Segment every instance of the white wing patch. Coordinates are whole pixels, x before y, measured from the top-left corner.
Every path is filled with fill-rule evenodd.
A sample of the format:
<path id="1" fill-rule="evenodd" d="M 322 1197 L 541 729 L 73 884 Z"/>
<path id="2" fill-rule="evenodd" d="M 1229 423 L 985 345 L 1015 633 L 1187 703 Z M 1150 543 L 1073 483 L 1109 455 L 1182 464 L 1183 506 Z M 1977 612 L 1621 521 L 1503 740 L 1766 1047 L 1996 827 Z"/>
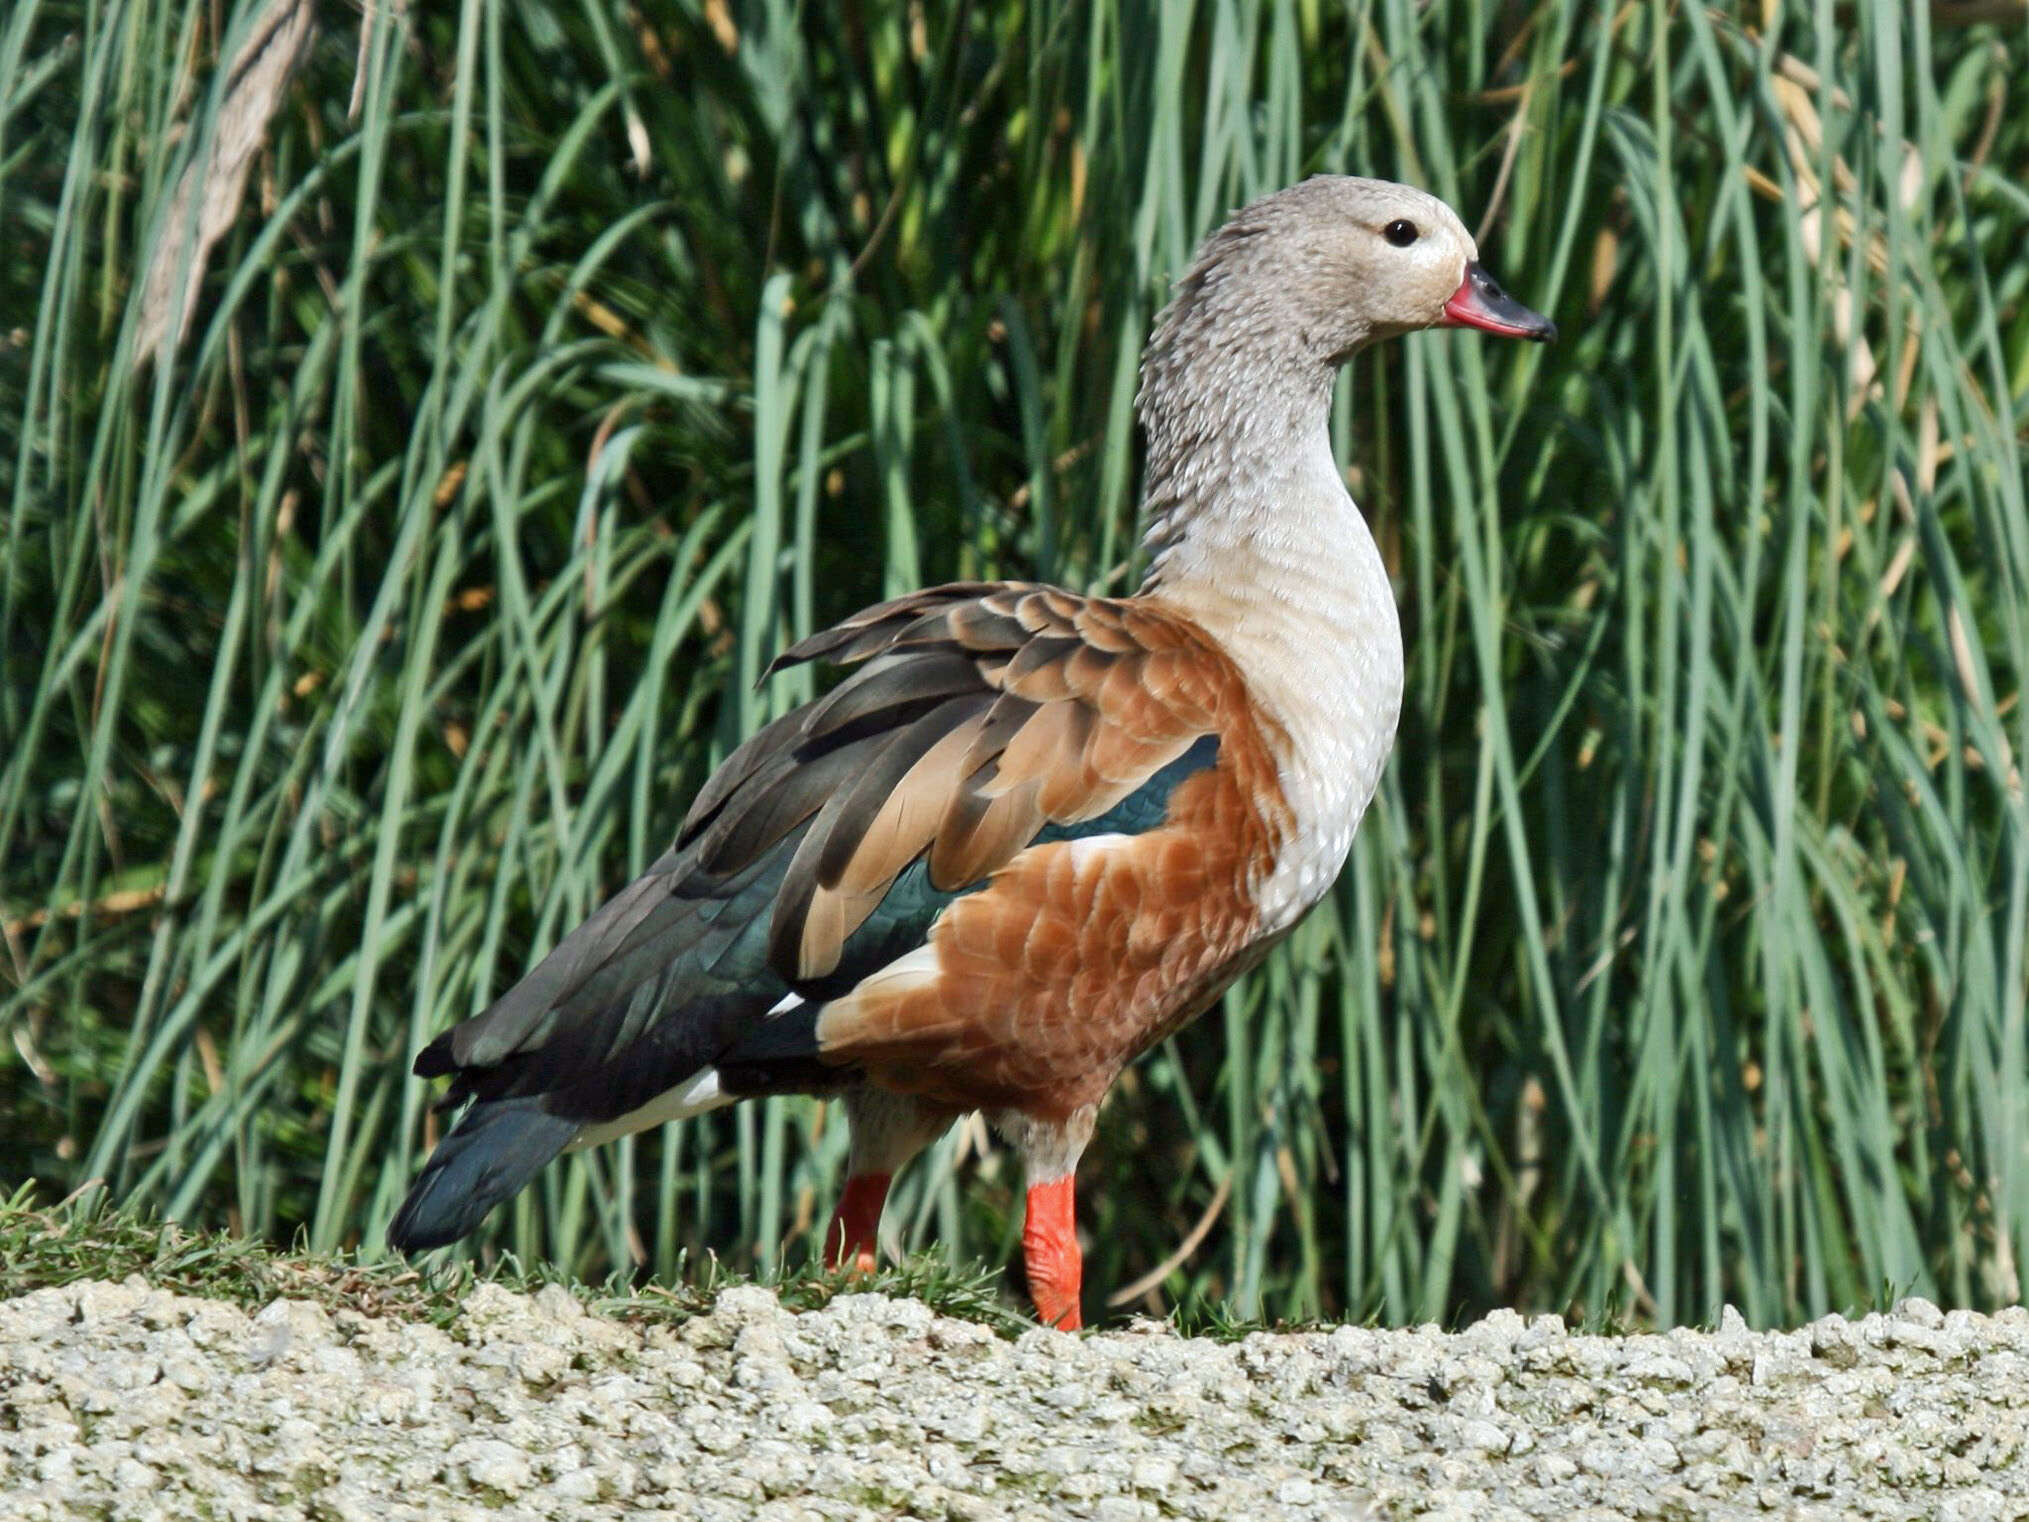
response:
<path id="1" fill-rule="evenodd" d="M 829 1033 L 834 1036 L 842 1024 L 847 1025 L 858 1016 L 862 1004 L 869 999 L 901 996 L 937 981 L 942 975 L 940 951 L 934 943 L 926 943 L 906 953 L 868 975 L 843 997 L 826 1003 L 817 1018 L 815 1032 L 820 1051 L 826 1047 Z"/>
<path id="2" fill-rule="evenodd" d="M 1103 833 L 1075 838 L 1065 843 L 1074 870 L 1081 869 L 1093 858 L 1131 841 L 1134 837 L 1119 833 Z"/>
<path id="3" fill-rule="evenodd" d="M 900 994 L 936 981 L 942 974 L 940 951 L 934 943 L 926 943 L 897 958 L 869 975 L 858 984 L 848 998 L 853 999 L 878 992 L 885 995 Z"/>
<path id="4" fill-rule="evenodd" d="M 578 1151 L 674 1120 L 695 1115 L 733 1103 L 737 1097 L 722 1092 L 717 1069 L 707 1067 L 684 1082 L 657 1096 L 646 1104 L 616 1119 L 585 1126 L 567 1147 L 566 1151 Z"/>

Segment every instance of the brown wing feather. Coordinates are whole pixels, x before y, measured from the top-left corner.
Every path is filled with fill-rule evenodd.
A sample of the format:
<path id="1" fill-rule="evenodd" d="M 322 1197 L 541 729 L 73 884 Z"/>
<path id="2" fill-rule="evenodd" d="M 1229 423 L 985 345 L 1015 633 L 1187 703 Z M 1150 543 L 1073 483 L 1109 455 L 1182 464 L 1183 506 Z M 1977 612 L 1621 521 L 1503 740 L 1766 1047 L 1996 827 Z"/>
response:
<path id="1" fill-rule="evenodd" d="M 973 726 L 964 724 L 948 732 L 921 756 L 877 804 L 874 815 L 856 839 L 835 831 L 816 867 L 820 887 L 857 895 L 879 891 L 925 850 L 934 837 L 951 793 L 957 788 L 959 766 L 973 741 Z"/>
<path id="2" fill-rule="evenodd" d="M 1021 583 L 955 583 L 919 591 L 868 608 L 823 631 L 812 634 L 778 656 L 769 668 L 770 672 L 815 659 L 853 660 L 865 657 L 839 655 L 848 645 L 867 644 L 869 634 L 873 635 L 872 648 L 883 648 L 900 630 L 926 612 L 983 600 L 990 604 L 1001 594 L 1023 595 L 1035 589 Z"/>
<path id="3" fill-rule="evenodd" d="M 802 727 L 806 738 L 818 738 L 853 725 L 866 723 L 876 715 L 907 707 L 917 708 L 939 699 L 978 692 L 981 686 L 976 665 L 960 653 L 939 651 L 871 667 L 840 685 L 810 709 Z"/>
<path id="4" fill-rule="evenodd" d="M 953 799 L 931 851 L 929 868 L 932 885 L 950 892 L 981 879 L 1005 863 L 1032 840 L 1045 822 L 1035 782 L 1025 782 L 1008 791 L 991 794 L 976 790 L 963 792 Z"/>
<path id="5" fill-rule="evenodd" d="M 845 938 L 857 929 L 910 858 L 904 857 L 868 891 L 844 894 L 834 886 L 867 843 L 868 833 L 894 793 L 921 761 L 954 733 L 967 731 L 991 706 L 990 694 L 978 692 L 937 705 L 887 738 L 850 780 L 833 790 L 791 861 L 777 899 L 771 931 L 772 962 L 785 976 L 797 981 L 823 977 L 836 968 Z"/>
<path id="6" fill-rule="evenodd" d="M 1097 711 L 1081 701 L 1060 701 L 1045 704 L 1011 737 L 999 756 L 994 791 L 1004 791 L 1032 781 L 1038 789 L 1038 805 L 1047 817 L 1066 823 L 1090 816 L 1089 806 L 1091 787 L 1084 754 L 1100 721 Z"/>

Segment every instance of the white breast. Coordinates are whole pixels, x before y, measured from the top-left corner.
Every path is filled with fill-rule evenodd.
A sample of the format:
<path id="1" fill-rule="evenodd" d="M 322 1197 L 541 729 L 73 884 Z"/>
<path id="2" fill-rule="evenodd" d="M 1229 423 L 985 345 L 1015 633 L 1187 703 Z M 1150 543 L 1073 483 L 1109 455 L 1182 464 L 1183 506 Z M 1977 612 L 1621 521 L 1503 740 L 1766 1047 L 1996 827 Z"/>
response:
<path id="1" fill-rule="evenodd" d="M 1255 888 L 1265 934 L 1281 933 L 1329 890 L 1338 875 L 1394 742 L 1405 680 L 1399 618 L 1385 566 L 1363 518 L 1344 487 L 1321 426 L 1273 481 L 1251 481 L 1266 506 L 1226 524 L 1194 524 L 1194 549 L 1206 558 L 1177 593 L 1239 665 L 1255 700 L 1283 730 L 1280 780 L 1295 821 L 1290 836 Z"/>
<path id="2" fill-rule="evenodd" d="M 1290 747 L 1280 772 L 1283 786 L 1296 827 L 1256 896 L 1266 932 L 1286 929 L 1331 888 L 1341 870 L 1394 742 L 1403 692 L 1403 660 L 1399 616 L 1381 558 L 1362 517 L 1340 487 L 1346 516 L 1337 556 L 1320 555 L 1287 571 L 1274 611 L 1264 612 L 1259 671 L 1250 663 L 1248 674 L 1257 701 L 1281 719 Z"/>

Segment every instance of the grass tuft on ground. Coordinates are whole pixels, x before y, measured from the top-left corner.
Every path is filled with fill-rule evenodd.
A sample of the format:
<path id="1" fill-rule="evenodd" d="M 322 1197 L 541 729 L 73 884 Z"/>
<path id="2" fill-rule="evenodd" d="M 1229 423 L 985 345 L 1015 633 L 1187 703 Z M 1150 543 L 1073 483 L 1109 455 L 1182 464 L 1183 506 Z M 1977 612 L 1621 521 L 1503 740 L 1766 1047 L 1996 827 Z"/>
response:
<path id="1" fill-rule="evenodd" d="M 287 1248 L 217 1230 L 193 1229 L 155 1218 L 138 1207 L 113 1205 L 103 1187 L 88 1187 L 57 1203 L 38 1206 L 28 1184 L 0 1204 L 0 1299 L 84 1281 L 122 1281 L 132 1276 L 176 1294 L 229 1302 L 251 1312 L 281 1297 L 375 1317 L 417 1321 L 447 1328 L 458 1319 L 470 1290 L 485 1282 L 522 1295 L 559 1285 L 592 1311 L 622 1320 L 680 1322 L 708 1313 L 723 1289 L 757 1283 L 774 1290 L 790 1311 L 818 1310 L 841 1294 L 870 1293 L 919 1300 L 937 1314 L 980 1324 L 1011 1338 L 1036 1325 L 1001 1298 L 999 1272 L 983 1265 L 957 1266 L 933 1254 L 919 1254 L 868 1274 L 831 1271 L 808 1263 L 772 1276 L 732 1272 L 713 1257 L 685 1266 L 687 1275 L 667 1283 L 584 1283 L 547 1264 L 525 1266 L 509 1254 L 486 1263 L 451 1258 L 421 1266 L 346 1251 L 315 1252 L 298 1243 Z"/>

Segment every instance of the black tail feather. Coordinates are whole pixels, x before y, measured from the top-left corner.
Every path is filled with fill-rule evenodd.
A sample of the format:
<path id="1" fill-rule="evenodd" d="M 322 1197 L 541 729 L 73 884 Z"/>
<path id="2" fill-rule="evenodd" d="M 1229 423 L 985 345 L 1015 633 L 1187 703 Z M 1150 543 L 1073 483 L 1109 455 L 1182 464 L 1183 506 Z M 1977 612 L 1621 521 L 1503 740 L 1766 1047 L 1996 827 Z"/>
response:
<path id="1" fill-rule="evenodd" d="M 556 1116 L 542 1108 L 542 1095 L 475 1103 L 433 1152 L 388 1229 L 387 1244 L 398 1251 L 412 1252 L 446 1245 L 473 1232 L 494 1206 L 517 1192 L 573 1139 L 581 1126 L 577 1120 Z"/>

